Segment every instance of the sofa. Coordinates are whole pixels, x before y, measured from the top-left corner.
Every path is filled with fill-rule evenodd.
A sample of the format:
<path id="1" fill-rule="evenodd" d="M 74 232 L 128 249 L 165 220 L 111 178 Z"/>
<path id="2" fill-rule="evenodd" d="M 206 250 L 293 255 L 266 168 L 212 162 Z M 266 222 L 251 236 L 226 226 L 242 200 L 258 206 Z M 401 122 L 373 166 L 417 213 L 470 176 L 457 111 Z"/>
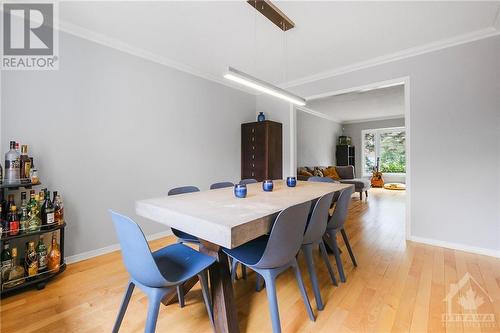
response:
<path id="1" fill-rule="evenodd" d="M 363 191 L 367 199 L 368 195 L 368 189 L 371 187 L 370 180 L 362 178 L 355 178 L 355 171 L 353 166 L 330 166 L 326 167 L 322 166 L 315 166 L 313 167 L 299 167 L 297 171 L 297 180 L 308 180 L 308 178 L 312 176 L 329 177 L 340 182 L 340 183 L 353 184 L 355 187 L 355 192 L 359 192 L 360 200 L 363 200 Z M 330 175 L 333 167 L 336 171 L 336 175 L 332 176 Z"/>

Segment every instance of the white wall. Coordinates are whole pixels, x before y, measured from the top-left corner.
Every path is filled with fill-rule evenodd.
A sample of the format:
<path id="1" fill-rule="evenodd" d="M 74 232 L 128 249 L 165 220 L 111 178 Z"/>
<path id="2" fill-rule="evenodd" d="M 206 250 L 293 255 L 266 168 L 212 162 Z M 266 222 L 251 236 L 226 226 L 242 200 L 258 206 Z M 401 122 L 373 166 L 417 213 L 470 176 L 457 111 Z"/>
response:
<path id="1" fill-rule="evenodd" d="M 363 176 L 362 171 L 363 167 L 362 154 L 363 147 L 362 146 L 362 131 L 368 129 L 376 129 L 396 127 L 404 127 L 405 123 L 404 118 L 398 118 L 396 119 L 391 119 L 371 121 L 355 123 L 346 124 L 342 125 L 345 135 L 350 136 L 352 140 L 352 144 L 355 148 L 355 164 L 356 174 L 359 178 Z M 385 175 L 383 179 L 387 182 L 405 182 L 405 176 L 391 176 Z"/>
<path id="2" fill-rule="evenodd" d="M 341 125 L 333 121 L 323 118 L 314 115 L 303 111 L 297 111 L 297 166 L 327 166 L 336 164 L 335 151 L 338 138 L 342 133 Z"/>
<path id="3" fill-rule="evenodd" d="M 410 76 L 410 119 L 406 119 L 411 138 L 410 149 L 411 179 L 407 180 L 411 188 L 411 238 L 415 240 L 500 256 L 500 55 L 500 37 L 497 36 L 457 46 L 343 74 L 295 87 L 291 91 L 306 97 L 406 76 Z"/>
<path id="4" fill-rule="evenodd" d="M 3 143 L 13 139 L 29 144 L 45 187 L 59 190 L 64 196 L 67 222 L 66 255 L 73 255 L 107 246 L 117 242 L 110 218 L 107 212 L 108 207 L 134 217 L 134 200 L 165 195 L 169 188 L 184 185 L 195 185 L 206 190 L 210 183 L 223 180 L 236 181 L 240 179 L 240 123 L 255 120 L 255 96 L 251 95 L 81 39 L 62 33 L 60 37 L 60 70 L 53 71 L 4 72 L 2 76 L 2 122 L 1 135 Z M 164 226 L 138 218 L 147 235 L 168 229 Z"/>

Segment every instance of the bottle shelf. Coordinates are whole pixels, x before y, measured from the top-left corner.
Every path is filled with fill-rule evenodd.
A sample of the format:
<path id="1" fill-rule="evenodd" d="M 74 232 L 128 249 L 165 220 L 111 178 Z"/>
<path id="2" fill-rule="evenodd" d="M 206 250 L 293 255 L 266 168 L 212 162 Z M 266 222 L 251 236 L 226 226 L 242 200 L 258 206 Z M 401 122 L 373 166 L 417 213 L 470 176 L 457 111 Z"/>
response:
<path id="1" fill-rule="evenodd" d="M 8 231 L 1 234 L 0 242 L 9 241 L 9 240 L 39 235 L 56 231 L 65 228 L 66 224 L 64 221 L 64 223 L 59 225 L 53 226 L 42 226 L 40 230 L 31 232 L 24 233 L 20 233 L 16 235 L 8 235 Z"/>
<path id="2" fill-rule="evenodd" d="M 42 184 L 41 182 L 36 183 L 32 183 L 31 180 L 27 179 L 23 180 L 22 178 L 19 183 L 5 183 L 5 181 L 4 179 L 2 183 L 0 183 L 0 189 L 13 189 L 24 188 L 29 189 L 33 187 L 34 186 L 38 186 Z"/>
<path id="3" fill-rule="evenodd" d="M 19 285 L 15 286 L 11 288 L 3 288 L 2 284 L 2 289 L 0 294 L 2 298 L 3 296 L 12 293 L 31 286 L 35 286 L 39 289 L 43 289 L 48 280 L 49 280 L 61 273 L 66 269 L 66 265 L 64 262 L 60 265 L 60 269 L 56 272 L 47 271 L 47 272 L 40 273 Z"/>

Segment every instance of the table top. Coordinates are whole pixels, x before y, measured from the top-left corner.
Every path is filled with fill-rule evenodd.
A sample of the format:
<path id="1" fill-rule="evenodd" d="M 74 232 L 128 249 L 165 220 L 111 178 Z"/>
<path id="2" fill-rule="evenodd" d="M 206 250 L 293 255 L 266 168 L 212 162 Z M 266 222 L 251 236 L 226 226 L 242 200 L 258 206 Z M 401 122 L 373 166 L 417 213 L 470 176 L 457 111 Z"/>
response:
<path id="1" fill-rule="evenodd" d="M 328 183 L 298 181 L 296 187 L 290 188 L 281 180 L 275 180 L 273 192 L 263 192 L 262 183 L 248 184 L 247 189 L 247 198 L 235 198 L 232 187 L 142 200 L 136 201 L 136 211 L 138 215 L 188 233 L 207 241 L 228 248 L 236 247 L 269 232 L 275 218 L 279 212 L 291 206 L 316 199 L 326 194 L 343 190 L 354 185 L 350 184 Z"/>

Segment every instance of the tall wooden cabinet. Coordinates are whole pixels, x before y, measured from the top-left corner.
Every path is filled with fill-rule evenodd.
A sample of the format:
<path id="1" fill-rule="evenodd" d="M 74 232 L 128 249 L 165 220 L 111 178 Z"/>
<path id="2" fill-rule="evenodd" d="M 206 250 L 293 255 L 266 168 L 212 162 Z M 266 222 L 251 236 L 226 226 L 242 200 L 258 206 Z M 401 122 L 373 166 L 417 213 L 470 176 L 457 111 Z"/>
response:
<path id="1" fill-rule="evenodd" d="M 267 121 L 247 123 L 241 125 L 241 179 L 254 178 L 259 181 L 267 179 L 282 179 L 282 123 L 265 120 Z"/>

